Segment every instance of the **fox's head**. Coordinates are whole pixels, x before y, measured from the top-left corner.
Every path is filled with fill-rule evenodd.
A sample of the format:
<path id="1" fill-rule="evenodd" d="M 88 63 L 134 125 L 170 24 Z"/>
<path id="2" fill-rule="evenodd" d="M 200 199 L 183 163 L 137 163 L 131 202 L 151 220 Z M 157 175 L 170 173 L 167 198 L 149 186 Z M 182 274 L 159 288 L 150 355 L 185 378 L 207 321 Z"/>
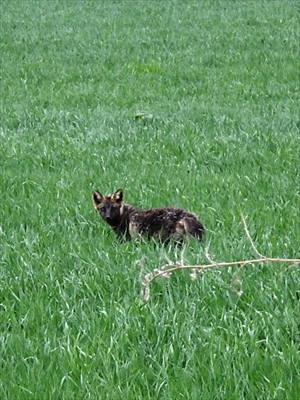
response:
<path id="1" fill-rule="evenodd" d="M 96 191 L 93 192 L 93 200 L 94 206 L 101 216 L 109 225 L 114 226 L 118 225 L 120 222 L 120 218 L 122 214 L 123 210 L 123 190 L 119 188 L 114 194 L 110 195 L 103 196 L 100 192 Z"/>

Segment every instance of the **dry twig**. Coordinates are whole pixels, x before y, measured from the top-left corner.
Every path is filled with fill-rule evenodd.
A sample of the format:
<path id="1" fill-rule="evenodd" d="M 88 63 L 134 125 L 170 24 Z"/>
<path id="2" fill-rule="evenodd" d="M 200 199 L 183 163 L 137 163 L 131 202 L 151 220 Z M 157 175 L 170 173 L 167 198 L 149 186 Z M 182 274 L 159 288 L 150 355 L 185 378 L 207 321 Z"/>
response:
<path id="1" fill-rule="evenodd" d="M 149 273 L 145 276 L 142 283 L 143 289 L 143 298 L 146 302 L 150 297 L 150 286 L 157 278 L 162 277 L 167 277 L 169 278 L 172 273 L 179 270 L 192 269 L 193 273 L 191 274 L 191 278 L 195 279 L 196 275 L 196 271 L 199 272 L 214 268 L 225 267 L 240 266 L 240 269 L 247 265 L 267 262 L 284 263 L 289 263 L 293 265 L 300 263 L 300 259 L 295 259 L 275 258 L 267 257 L 261 254 L 257 249 L 251 237 L 248 229 L 246 223 L 244 216 L 242 214 L 242 219 L 246 235 L 249 240 L 254 251 L 259 258 L 246 260 L 226 262 L 214 262 L 211 258 L 208 253 L 208 249 L 206 249 L 206 256 L 210 263 L 202 265 L 184 265 L 183 256 L 180 262 L 175 263 L 168 260 L 168 264 L 163 265 L 160 269 L 155 269 L 153 274 Z M 242 293 L 241 291 L 236 293 Z M 290 268 L 291 266 L 287 267 Z"/>

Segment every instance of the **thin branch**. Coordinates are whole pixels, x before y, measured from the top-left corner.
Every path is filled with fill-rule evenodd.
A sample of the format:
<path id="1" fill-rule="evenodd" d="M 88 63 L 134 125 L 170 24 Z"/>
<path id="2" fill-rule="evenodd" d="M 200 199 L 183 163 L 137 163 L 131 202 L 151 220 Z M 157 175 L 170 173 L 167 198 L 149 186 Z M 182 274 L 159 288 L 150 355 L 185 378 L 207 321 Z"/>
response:
<path id="1" fill-rule="evenodd" d="M 198 269 L 203 270 L 210 269 L 218 267 L 241 266 L 258 263 L 267 262 L 279 262 L 296 263 L 300 263 L 300 259 L 294 259 L 274 258 L 262 257 L 264 258 L 238 261 L 230 262 L 223 262 L 211 264 L 201 265 L 182 265 L 172 266 L 173 264 L 170 265 L 171 268 L 166 268 L 169 266 L 165 266 L 164 271 L 158 270 L 159 271 L 156 275 L 152 276 L 150 280 L 147 282 L 149 285 L 157 278 L 162 275 L 169 274 L 173 272 L 178 270 L 189 269 Z"/>
<path id="2" fill-rule="evenodd" d="M 208 260 L 211 264 L 215 264 L 216 263 L 211 257 L 208 252 L 209 248 L 209 247 L 208 245 L 205 249 L 205 255 Z"/>
<path id="3" fill-rule="evenodd" d="M 265 258 L 267 258 L 259 252 L 256 247 L 252 239 L 246 224 L 245 218 L 244 217 L 242 212 L 241 215 L 241 216 L 243 223 L 245 231 L 246 234 L 250 242 L 253 249 L 258 256 L 258 257 Z"/>
<path id="4" fill-rule="evenodd" d="M 246 260 L 231 262 L 223 262 L 211 264 L 201 265 L 182 265 L 182 264 L 174 266 L 174 263 L 169 264 L 164 266 L 164 270 L 157 269 L 156 275 L 147 274 L 146 280 L 142 283 L 143 289 L 143 297 L 145 301 L 149 300 L 150 296 L 150 285 L 159 277 L 168 277 L 174 272 L 179 270 L 190 269 L 203 271 L 204 270 L 220 267 L 239 266 L 243 267 L 246 265 L 268 262 L 285 263 L 300 264 L 300 259 L 294 259 L 274 258 L 262 257 L 264 258 Z"/>
<path id="5" fill-rule="evenodd" d="M 300 259 L 295 259 L 275 258 L 267 257 L 261 254 L 257 249 L 251 237 L 248 229 L 246 223 L 244 216 L 241 214 L 242 219 L 246 235 L 250 242 L 253 249 L 259 258 L 254 259 L 237 261 L 225 262 L 214 262 L 211 258 L 208 253 L 208 249 L 206 249 L 205 254 L 210 264 L 198 265 L 184 265 L 183 254 L 182 253 L 180 262 L 173 262 L 169 260 L 167 264 L 163 265 L 160 269 L 155 269 L 153 273 L 148 273 L 144 278 L 142 282 L 143 290 L 143 297 L 145 301 L 149 300 L 150 296 L 150 285 L 159 277 L 169 277 L 174 272 L 180 270 L 188 269 L 192 269 L 193 273 L 191 274 L 191 278 L 194 279 L 196 278 L 196 271 L 202 271 L 214 268 L 222 267 L 239 266 L 239 270 L 240 269 L 247 265 L 261 263 L 269 262 L 282 263 L 291 263 L 293 267 L 296 264 L 300 264 Z M 243 293 L 241 291 L 237 293 Z M 285 268 L 287 269 L 292 266 Z"/>

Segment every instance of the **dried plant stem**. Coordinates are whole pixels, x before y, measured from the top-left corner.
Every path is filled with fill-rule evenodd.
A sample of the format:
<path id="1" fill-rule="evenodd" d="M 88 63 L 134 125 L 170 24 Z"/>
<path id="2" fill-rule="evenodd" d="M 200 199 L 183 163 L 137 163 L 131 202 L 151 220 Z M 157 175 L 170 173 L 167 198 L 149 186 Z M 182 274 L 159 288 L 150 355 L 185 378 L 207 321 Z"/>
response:
<path id="1" fill-rule="evenodd" d="M 287 263 L 292 264 L 287 269 L 296 264 L 300 264 L 300 259 L 273 258 L 262 255 L 257 249 L 250 235 L 243 213 L 241 216 L 243 222 L 246 235 L 250 242 L 251 246 L 256 254 L 259 258 L 238 261 L 224 262 L 214 262 L 211 258 L 208 253 L 208 249 L 206 249 L 206 257 L 211 264 L 197 265 L 184 265 L 183 255 L 179 263 L 174 263 L 169 260 L 167 264 L 158 269 L 154 269 L 154 273 L 149 273 L 147 275 L 142 283 L 143 289 L 143 296 L 144 300 L 148 300 L 150 296 L 150 286 L 153 282 L 155 280 L 160 277 L 169 277 L 174 272 L 180 270 L 189 269 L 193 270 L 192 278 L 194 279 L 195 271 L 202 271 L 214 268 L 235 266 L 239 266 L 242 268 L 247 265 L 253 264 L 270 262 L 277 263 Z"/>
<path id="2" fill-rule="evenodd" d="M 244 217 L 242 213 L 241 212 L 241 216 L 243 223 L 245 232 L 248 239 L 249 240 L 254 251 L 258 256 L 258 257 L 265 258 L 267 258 L 259 252 L 258 251 L 254 243 L 247 227 L 247 225 Z"/>
<path id="3" fill-rule="evenodd" d="M 257 263 L 268 262 L 276 262 L 281 263 L 283 262 L 296 264 L 300 263 L 300 259 L 294 259 L 274 258 L 262 257 L 264 258 L 238 261 L 230 262 L 223 262 L 211 264 L 201 265 L 186 265 L 178 264 L 180 265 L 173 264 L 169 264 L 169 266 L 164 266 L 163 271 L 160 271 L 149 279 L 147 283 L 149 285 L 156 279 L 160 276 L 170 274 L 175 271 L 180 270 L 187 269 L 191 269 L 204 270 L 218 267 L 241 266 Z"/>

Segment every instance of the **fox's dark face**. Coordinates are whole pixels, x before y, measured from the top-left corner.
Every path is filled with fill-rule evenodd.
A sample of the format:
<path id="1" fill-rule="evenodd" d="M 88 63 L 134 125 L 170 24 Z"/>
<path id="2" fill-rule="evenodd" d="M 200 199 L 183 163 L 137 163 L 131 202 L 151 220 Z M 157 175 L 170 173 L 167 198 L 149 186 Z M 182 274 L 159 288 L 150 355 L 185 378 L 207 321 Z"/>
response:
<path id="1" fill-rule="evenodd" d="M 100 192 L 96 191 L 93 192 L 93 200 L 94 206 L 101 216 L 109 225 L 114 226 L 118 225 L 120 221 L 120 217 L 122 214 L 123 196 L 123 192 L 120 188 L 112 195 L 103 196 Z"/>

